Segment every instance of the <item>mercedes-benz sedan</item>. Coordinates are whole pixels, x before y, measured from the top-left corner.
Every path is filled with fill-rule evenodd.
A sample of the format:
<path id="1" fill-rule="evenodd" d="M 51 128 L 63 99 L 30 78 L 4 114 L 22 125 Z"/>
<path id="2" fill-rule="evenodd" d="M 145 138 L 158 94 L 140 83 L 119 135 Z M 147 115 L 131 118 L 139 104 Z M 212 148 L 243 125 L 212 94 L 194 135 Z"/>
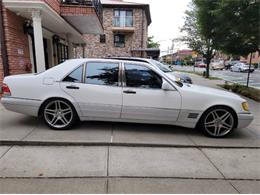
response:
<path id="1" fill-rule="evenodd" d="M 59 130 L 72 128 L 77 120 L 86 121 L 92 120 L 97 121 L 109 121 L 143 123 L 176 125 L 191 128 L 197 127 L 208 136 L 217 137 L 223 137 L 231 133 L 234 129 L 247 127 L 253 119 L 253 115 L 249 111 L 248 103 L 242 98 L 230 92 L 189 84 L 184 84 L 177 81 L 159 69 L 147 63 L 131 61 L 100 59 L 77 59 L 73 60 L 69 60 L 46 71 L 38 74 L 33 74 L 9 76 L 4 78 L 2 103 L 7 110 L 21 113 L 37 117 L 42 117 L 46 124 L 51 128 Z"/>

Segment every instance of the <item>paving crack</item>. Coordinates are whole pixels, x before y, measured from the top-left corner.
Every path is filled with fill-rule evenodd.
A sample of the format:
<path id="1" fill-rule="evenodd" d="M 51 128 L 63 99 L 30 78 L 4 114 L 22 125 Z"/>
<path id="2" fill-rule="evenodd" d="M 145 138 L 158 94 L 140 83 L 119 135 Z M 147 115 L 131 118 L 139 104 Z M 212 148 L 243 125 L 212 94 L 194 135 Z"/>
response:
<path id="1" fill-rule="evenodd" d="M 241 192 L 235 187 L 231 181 L 228 181 L 229 183 L 233 188 L 235 190 L 240 194 Z"/>
<path id="2" fill-rule="evenodd" d="M 10 146 L 0 157 L 1 160 L 2 158 L 3 157 L 15 146 Z"/>
<path id="3" fill-rule="evenodd" d="M 31 134 L 35 129 L 36 131 L 36 129 L 39 125 L 40 124 L 36 125 L 37 126 L 33 127 L 31 131 L 24 136 L 24 137 L 19 140 L 20 141 L 24 141 L 30 134 L 31 136 Z"/>
<path id="4" fill-rule="evenodd" d="M 222 176 L 224 179 L 224 180 L 228 180 L 227 179 L 225 176 L 220 170 L 213 162 L 206 154 L 203 150 L 204 149 L 199 148 L 199 149 L 201 152 L 208 160 L 215 168 Z"/>

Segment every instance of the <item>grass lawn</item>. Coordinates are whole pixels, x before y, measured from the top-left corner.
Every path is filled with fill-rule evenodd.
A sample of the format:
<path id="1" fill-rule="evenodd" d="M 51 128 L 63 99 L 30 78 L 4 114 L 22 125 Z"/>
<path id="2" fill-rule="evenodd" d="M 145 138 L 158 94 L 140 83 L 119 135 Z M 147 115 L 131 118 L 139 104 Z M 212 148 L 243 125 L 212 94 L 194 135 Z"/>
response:
<path id="1" fill-rule="evenodd" d="M 242 86 L 244 85 L 234 84 L 222 84 L 224 85 L 219 85 L 219 86 L 224 88 L 233 92 L 244 96 L 252 99 L 258 102 L 260 102 L 260 90 L 250 87 Z"/>
<path id="2" fill-rule="evenodd" d="M 211 76 L 208 78 L 205 77 L 204 76 L 203 73 L 191 71 L 180 70 L 176 70 L 174 71 L 186 73 L 193 74 L 200 76 L 201 76 L 207 79 L 212 80 L 223 80 L 221 78 L 215 77 L 211 77 Z"/>

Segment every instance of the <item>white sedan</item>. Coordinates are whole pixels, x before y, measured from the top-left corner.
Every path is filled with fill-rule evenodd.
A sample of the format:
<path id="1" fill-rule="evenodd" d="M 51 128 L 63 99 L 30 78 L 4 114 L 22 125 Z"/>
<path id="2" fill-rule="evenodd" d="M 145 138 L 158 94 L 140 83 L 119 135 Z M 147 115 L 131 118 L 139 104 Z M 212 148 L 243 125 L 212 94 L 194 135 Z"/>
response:
<path id="1" fill-rule="evenodd" d="M 175 80 L 173 76 L 170 77 L 162 71 L 146 63 L 122 60 L 94 59 L 77 59 L 73 60 L 69 60 L 46 71 L 38 74 L 19 75 L 9 76 L 4 78 L 2 103 L 7 110 L 21 113 L 37 117 L 42 117 L 47 125 L 51 128 L 59 130 L 71 128 L 79 118 L 82 121 L 88 120 L 162 124 L 176 125 L 191 128 L 198 128 L 207 135 L 213 137 L 223 137 L 231 133 L 234 129 L 247 127 L 253 119 L 253 115 L 250 113 L 247 102 L 239 96 L 229 92 L 190 84 L 184 84 Z"/>
<path id="2" fill-rule="evenodd" d="M 254 72 L 254 68 L 252 64 L 251 68 L 249 65 L 242 63 L 238 63 L 230 67 L 230 71 L 235 72 L 248 72 L 250 69 L 250 72 Z"/>

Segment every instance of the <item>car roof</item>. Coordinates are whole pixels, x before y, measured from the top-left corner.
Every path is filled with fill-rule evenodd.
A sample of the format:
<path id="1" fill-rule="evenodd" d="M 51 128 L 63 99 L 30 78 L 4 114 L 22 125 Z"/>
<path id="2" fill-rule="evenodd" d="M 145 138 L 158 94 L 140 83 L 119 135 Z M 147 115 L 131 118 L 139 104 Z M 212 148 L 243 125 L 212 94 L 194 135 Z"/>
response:
<path id="1" fill-rule="evenodd" d="M 108 57 L 110 58 L 106 58 L 104 59 L 109 59 L 122 60 L 137 61 L 144 62 L 148 62 L 148 64 L 150 60 L 153 60 L 148 58 L 133 57 Z"/>
<path id="2" fill-rule="evenodd" d="M 118 62 L 118 63 L 122 62 L 123 59 L 114 59 L 96 58 L 82 58 L 78 59 L 71 59 L 67 60 L 64 62 L 55 66 L 52 68 L 47 70 L 41 74 L 39 75 L 43 75 L 43 76 L 55 78 L 57 80 L 61 80 L 64 76 L 71 72 L 84 63 L 89 62 L 109 62 L 113 63 Z M 154 69 L 156 68 L 152 65 L 144 61 L 134 61 L 135 63 L 136 64 L 149 66 L 150 68 Z M 124 62 L 127 63 L 133 63 L 133 60 L 129 60 L 125 59 Z"/>

